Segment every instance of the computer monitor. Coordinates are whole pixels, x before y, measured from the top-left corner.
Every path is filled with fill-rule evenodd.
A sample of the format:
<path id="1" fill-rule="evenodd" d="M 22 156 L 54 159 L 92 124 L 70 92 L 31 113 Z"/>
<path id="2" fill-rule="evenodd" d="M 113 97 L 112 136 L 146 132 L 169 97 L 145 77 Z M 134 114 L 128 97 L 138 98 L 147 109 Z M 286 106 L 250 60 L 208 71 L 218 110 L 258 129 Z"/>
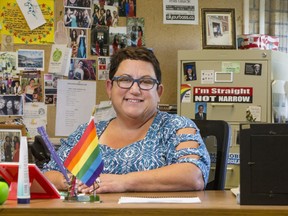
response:
<path id="1" fill-rule="evenodd" d="M 240 205 L 288 205 L 288 158 L 287 160 L 288 152 L 288 124 L 260 123 L 253 123 L 249 124 L 240 124 Z"/>

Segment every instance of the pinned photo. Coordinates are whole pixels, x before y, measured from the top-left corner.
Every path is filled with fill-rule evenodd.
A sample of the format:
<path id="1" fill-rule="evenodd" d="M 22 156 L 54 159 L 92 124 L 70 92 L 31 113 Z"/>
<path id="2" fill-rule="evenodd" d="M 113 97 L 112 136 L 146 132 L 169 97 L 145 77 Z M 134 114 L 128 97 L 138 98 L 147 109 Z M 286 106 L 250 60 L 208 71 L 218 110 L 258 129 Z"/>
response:
<path id="1" fill-rule="evenodd" d="M 259 75 L 259 77 L 262 73 L 262 64 L 256 63 L 245 63 L 245 75 Z"/>
<path id="2" fill-rule="evenodd" d="M 192 62 L 188 63 L 184 63 L 183 65 L 184 77 L 186 81 L 190 81 L 197 80 L 196 71 L 196 67 L 195 62 Z"/>

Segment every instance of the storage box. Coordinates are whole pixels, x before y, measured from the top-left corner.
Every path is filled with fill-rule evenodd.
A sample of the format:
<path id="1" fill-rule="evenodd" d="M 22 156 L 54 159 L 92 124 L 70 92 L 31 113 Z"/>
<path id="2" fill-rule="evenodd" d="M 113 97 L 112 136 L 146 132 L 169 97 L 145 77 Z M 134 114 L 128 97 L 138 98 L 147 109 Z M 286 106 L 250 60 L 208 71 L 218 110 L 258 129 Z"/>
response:
<path id="1" fill-rule="evenodd" d="M 239 35 L 237 39 L 238 47 L 238 49 L 253 49 L 272 50 L 278 50 L 279 44 L 279 38 L 275 36 L 264 35 L 258 34 L 246 34 L 244 35 Z"/>

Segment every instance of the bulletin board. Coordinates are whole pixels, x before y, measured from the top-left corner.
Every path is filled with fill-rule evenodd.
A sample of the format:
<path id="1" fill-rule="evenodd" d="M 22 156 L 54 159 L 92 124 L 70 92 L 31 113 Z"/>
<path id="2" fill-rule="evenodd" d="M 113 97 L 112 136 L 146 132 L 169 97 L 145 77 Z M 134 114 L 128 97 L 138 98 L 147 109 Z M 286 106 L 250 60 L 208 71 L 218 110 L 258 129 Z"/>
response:
<path id="1" fill-rule="evenodd" d="M 202 49 L 201 44 L 201 18 L 199 17 L 199 25 L 185 25 L 163 24 L 163 2 L 160 0 L 137 0 L 136 17 L 142 17 L 145 21 L 145 39 L 146 47 L 152 48 L 160 63 L 162 71 L 162 82 L 164 86 L 164 93 L 161 99 L 160 103 L 165 104 L 177 104 L 177 50 L 190 49 Z M 209 0 L 205 1 L 199 1 L 199 11 L 203 8 L 209 8 L 213 1 L 213 8 L 218 7 L 225 8 L 237 8 L 236 17 L 242 14 L 242 1 L 234 1 L 224 0 L 218 1 Z M 14 44 L 14 51 L 21 49 L 41 49 L 45 51 L 45 68 L 43 72 L 47 74 L 51 49 L 51 45 L 33 44 L 26 43 L 28 44 Z M 47 114 L 47 132 L 50 137 L 55 137 L 55 128 L 56 106 L 50 106 L 49 104 Z M 108 100 L 105 90 L 105 81 L 97 81 L 95 82 L 97 91 L 96 100 L 97 105 L 101 101 Z M 54 12 L 55 22 L 55 30 L 57 30 L 56 21 L 63 20 L 64 12 L 63 1 L 55 1 L 55 8 Z M 120 17 L 119 26 L 126 26 L 126 17 Z M 242 21 L 239 21 L 236 26 L 236 31 L 241 32 Z"/>

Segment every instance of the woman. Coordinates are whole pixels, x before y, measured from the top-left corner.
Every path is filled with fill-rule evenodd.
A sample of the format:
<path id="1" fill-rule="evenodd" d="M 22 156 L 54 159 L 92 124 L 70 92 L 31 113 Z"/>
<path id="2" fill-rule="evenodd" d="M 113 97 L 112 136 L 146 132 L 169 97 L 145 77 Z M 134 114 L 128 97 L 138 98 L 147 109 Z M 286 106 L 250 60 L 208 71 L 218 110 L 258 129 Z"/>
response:
<path id="1" fill-rule="evenodd" d="M 7 89 L 5 83 L 3 82 L 1 83 L 0 94 L 6 94 L 7 93 Z"/>
<path id="2" fill-rule="evenodd" d="M 66 12 L 64 16 L 64 25 L 67 27 L 71 27 L 71 21 L 72 23 L 71 14 L 71 10 L 72 9 L 69 8 L 65 9 Z"/>
<path id="3" fill-rule="evenodd" d="M 15 81 L 14 92 L 15 94 L 20 95 L 22 92 L 21 85 L 20 87 L 19 81 Z"/>
<path id="4" fill-rule="evenodd" d="M 110 63 L 109 78 L 106 82 L 106 90 L 117 116 L 107 121 L 101 121 L 96 125 L 100 148 L 104 162 L 104 169 L 100 177 L 100 182 L 96 192 L 101 193 L 135 191 L 172 191 L 203 190 L 208 180 L 210 165 L 210 158 L 195 122 L 187 118 L 162 112 L 157 109 L 164 88 L 161 82 L 161 71 L 159 63 L 152 51 L 142 47 L 129 47 L 120 50 L 113 55 Z M 45 167 L 43 172 L 59 190 L 67 187 L 65 180 L 55 162 L 51 160 Z M 66 141 L 62 140 L 58 153 L 63 160 L 80 138 L 87 124 L 79 127 Z M 89 187 L 80 183 L 78 190 L 84 193 L 92 192 L 93 186 Z"/>
<path id="5" fill-rule="evenodd" d="M 106 24 L 108 27 L 112 26 L 112 18 L 113 20 L 112 15 L 110 9 L 107 9 L 106 12 Z"/>
<path id="6" fill-rule="evenodd" d="M 94 10 L 92 16 L 93 21 L 92 24 L 92 29 L 97 27 L 100 14 L 99 8 L 98 5 L 94 5 Z"/>
<path id="7" fill-rule="evenodd" d="M 77 11 L 75 8 L 74 10 L 70 15 L 71 23 L 70 27 L 74 28 L 78 27 L 77 20 Z"/>
<path id="8" fill-rule="evenodd" d="M 77 41 L 78 47 L 77 58 L 86 58 L 86 38 L 85 33 L 83 29 L 82 30 L 81 28 L 80 33 L 78 36 Z"/>
<path id="9" fill-rule="evenodd" d="M 78 80 L 83 80 L 84 73 L 83 66 L 84 62 L 81 60 L 79 60 L 79 61 L 76 68 L 75 67 L 73 79 Z"/>
<path id="10" fill-rule="evenodd" d="M 117 11 L 114 10 L 113 13 L 112 25 L 113 27 L 117 27 L 118 25 L 119 16 L 117 12 Z"/>
<path id="11" fill-rule="evenodd" d="M 78 37 L 76 29 L 73 29 L 71 32 L 70 36 L 71 40 L 71 43 L 72 53 L 71 57 L 74 58 L 77 56 L 77 52 L 78 48 L 77 43 L 77 39 Z"/>
<path id="12" fill-rule="evenodd" d="M 33 102 L 33 96 L 35 89 L 39 87 L 39 85 L 35 85 L 35 79 L 33 78 L 32 77 L 29 81 L 29 86 L 28 84 L 25 88 L 24 94 L 25 92 L 25 102 Z"/>
<path id="13" fill-rule="evenodd" d="M 13 160 L 14 162 L 18 162 L 19 160 L 20 145 L 20 141 L 18 136 L 14 136 L 13 140 L 14 144 L 14 149 Z"/>
<path id="14" fill-rule="evenodd" d="M 6 103 L 7 113 L 7 115 L 14 115 L 14 112 L 12 99 L 8 99 Z"/>
<path id="15" fill-rule="evenodd" d="M 87 9 L 85 9 L 83 13 L 84 13 L 83 18 L 83 27 L 86 28 L 90 28 L 91 24 L 91 18 L 90 17 Z"/>
<path id="16" fill-rule="evenodd" d="M 141 26 L 138 26 L 138 35 L 137 42 L 137 46 L 140 47 L 142 46 L 142 41 L 143 31 Z"/>
<path id="17" fill-rule="evenodd" d="M 4 146 L 4 150 L 5 162 L 11 162 L 12 160 L 12 145 L 11 138 L 10 136 L 6 136 L 5 139 Z"/>

